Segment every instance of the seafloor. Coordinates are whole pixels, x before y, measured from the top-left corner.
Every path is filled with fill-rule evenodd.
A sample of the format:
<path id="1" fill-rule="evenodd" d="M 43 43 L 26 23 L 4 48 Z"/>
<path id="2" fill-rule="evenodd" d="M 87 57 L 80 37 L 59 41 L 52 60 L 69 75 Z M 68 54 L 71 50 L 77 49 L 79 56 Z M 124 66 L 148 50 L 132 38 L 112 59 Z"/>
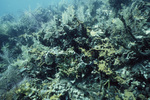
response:
<path id="1" fill-rule="evenodd" d="M 45 8 L 40 7 L 33 11 L 26 11 L 18 18 L 16 18 L 11 14 L 0 17 L 0 94 L 0 100 L 150 100 L 150 0 L 74 0 L 74 3 L 70 4 L 61 1 L 58 5 L 50 5 L 49 7 Z"/>

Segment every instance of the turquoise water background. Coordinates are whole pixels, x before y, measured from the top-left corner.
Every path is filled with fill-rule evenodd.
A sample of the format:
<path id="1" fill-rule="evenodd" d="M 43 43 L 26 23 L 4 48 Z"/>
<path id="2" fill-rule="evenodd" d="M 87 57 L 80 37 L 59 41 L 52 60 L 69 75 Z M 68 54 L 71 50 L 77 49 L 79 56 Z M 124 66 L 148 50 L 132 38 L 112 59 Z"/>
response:
<path id="1" fill-rule="evenodd" d="M 54 5 L 59 4 L 57 3 L 63 0 L 0 0 L 0 16 L 7 14 L 10 14 L 17 15 L 25 11 L 37 9 L 35 8 L 39 7 L 46 7 L 50 5 Z M 64 0 L 67 1 L 72 1 L 70 0 Z"/>

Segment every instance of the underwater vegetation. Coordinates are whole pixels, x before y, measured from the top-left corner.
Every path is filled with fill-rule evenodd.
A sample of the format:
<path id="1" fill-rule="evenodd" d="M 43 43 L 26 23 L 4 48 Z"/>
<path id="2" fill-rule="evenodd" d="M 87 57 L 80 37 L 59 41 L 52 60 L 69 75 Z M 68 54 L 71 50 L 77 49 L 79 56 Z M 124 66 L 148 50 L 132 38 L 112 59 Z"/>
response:
<path id="1" fill-rule="evenodd" d="M 17 19 L 11 15 L 5 15 L 0 18 L 0 100 L 149 100 L 150 98 L 150 20 L 150 2 L 146 0 L 74 0 L 74 3 L 68 4 L 64 2 L 60 2 L 57 6 L 51 5 L 45 9 L 40 7 L 33 11 L 26 11 Z"/>

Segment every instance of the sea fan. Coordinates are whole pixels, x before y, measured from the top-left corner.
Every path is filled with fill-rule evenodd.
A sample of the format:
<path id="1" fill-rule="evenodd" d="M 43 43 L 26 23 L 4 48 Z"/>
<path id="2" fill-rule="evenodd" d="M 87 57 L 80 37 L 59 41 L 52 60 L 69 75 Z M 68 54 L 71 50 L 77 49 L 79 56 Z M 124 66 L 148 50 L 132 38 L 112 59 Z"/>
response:
<path id="1" fill-rule="evenodd" d="M 7 47 L 4 45 L 2 48 L 2 52 L 4 53 L 0 53 L 0 58 L 6 63 L 10 64 L 12 61 L 12 56 L 11 58 L 12 55 Z"/>

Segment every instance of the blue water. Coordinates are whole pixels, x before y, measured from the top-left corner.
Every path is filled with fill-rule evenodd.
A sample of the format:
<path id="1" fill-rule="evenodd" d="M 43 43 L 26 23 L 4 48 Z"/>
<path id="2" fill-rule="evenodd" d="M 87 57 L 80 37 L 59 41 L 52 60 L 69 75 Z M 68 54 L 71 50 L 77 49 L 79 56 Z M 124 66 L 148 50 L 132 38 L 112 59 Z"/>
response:
<path id="1" fill-rule="evenodd" d="M 25 11 L 37 9 L 35 8 L 39 7 L 46 7 L 50 5 L 54 5 L 59 3 L 58 2 L 62 1 L 60 0 L 0 0 L 0 16 L 8 14 L 17 15 Z"/>

